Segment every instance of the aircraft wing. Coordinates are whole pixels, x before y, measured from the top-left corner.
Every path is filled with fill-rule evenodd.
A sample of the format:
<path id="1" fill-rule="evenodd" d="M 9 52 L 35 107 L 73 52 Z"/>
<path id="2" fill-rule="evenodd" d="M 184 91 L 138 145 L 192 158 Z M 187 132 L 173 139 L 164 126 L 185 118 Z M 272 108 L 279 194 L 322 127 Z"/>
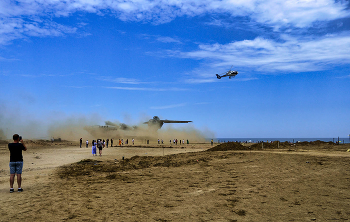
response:
<path id="1" fill-rule="evenodd" d="M 154 116 L 153 119 L 148 120 L 150 121 L 144 122 L 144 124 L 148 124 L 150 126 L 158 126 L 158 128 L 161 128 L 162 127 L 164 123 L 188 123 L 193 121 L 186 121 L 170 120 L 160 120 L 158 116 Z"/>
<path id="2" fill-rule="evenodd" d="M 160 120 L 164 123 L 188 123 L 193 121 L 184 121 L 170 120 Z"/>

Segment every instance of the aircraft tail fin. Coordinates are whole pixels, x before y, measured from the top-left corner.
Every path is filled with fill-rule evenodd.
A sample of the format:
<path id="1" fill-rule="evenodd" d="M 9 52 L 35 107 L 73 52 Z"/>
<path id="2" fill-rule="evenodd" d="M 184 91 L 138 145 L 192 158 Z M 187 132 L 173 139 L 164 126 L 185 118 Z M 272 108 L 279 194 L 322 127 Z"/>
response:
<path id="1" fill-rule="evenodd" d="M 221 76 L 217 74 L 216 75 L 218 79 L 221 79 Z"/>

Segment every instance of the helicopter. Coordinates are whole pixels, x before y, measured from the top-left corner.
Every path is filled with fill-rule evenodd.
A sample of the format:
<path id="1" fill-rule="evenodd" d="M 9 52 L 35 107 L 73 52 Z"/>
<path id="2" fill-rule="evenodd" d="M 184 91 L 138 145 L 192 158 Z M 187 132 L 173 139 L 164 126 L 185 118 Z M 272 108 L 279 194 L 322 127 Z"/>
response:
<path id="1" fill-rule="evenodd" d="M 233 71 L 231 70 L 233 66 L 231 66 L 230 70 L 226 71 L 228 72 L 221 73 L 224 75 L 220 76 L 219 74 L 216 74 L 217 78 L 220 79 L 223 77 L 229 76 L 230 80 L 233 76 L 234 78 L 238 73 L 238 71 Z"/>

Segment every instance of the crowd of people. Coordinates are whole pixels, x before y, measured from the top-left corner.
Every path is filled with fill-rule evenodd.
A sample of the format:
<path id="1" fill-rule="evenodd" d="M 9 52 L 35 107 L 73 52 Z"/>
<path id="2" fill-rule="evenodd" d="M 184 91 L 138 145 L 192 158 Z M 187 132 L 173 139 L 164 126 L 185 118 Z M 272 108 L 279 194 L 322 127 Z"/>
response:
<path id="1" fill-rule="evenodd" d="M 102 149 L 106 147 L 107 148 L 108 148 L 110 142 L 111 147 L 113 147 L 113 139 L 105 139 L 107 140 L 102 139 L 98 139 L 96 140 L 92 140 L 91 144 L 92 148 L 92 155 L 95 156 L 95 155 L 97 156 L 96 150 L 98 149 L 99 151 L 99 155 L 102 156 Z M 124 145 L 124 141 L 123 139 L 119 139 L 117 146 L 122 146 Z M 80 148 L 82 148 L 83 139 L 81 137 L 80 140 Z M 89 142 L 87 139 L 85 143 L 86 144 L 86 148 L 90 147 L 89 146 Z M 129 144 L 129 140 L 127 139 L 126 138 L 125 145 L 127 145 Z M 135 141 L 133 137 L 132 139 L 132 145 L 136 144 L 135 143 Z"/>
<path id="2" fill-rule="evenodd" d="M 110 141 L 111 147 L 113 147 L 113 139 L 105 139 L 107 140 L 98 139 L 96 140 L 92 140 L 91 144 L 92 146 L 92 152 L 93 156 L 97 155 L 96 151 L 98 148 L 99 152 L 99 155 L 102 156 L 102 149 L 106 147 L 107 149 Z M 171 146 L 173 142 L 174 145 L 181 144 L 185 144 L 185 140 L 183 139 L 181 140 L 175 139 L 169 141 Z M 129 139 L 126 139 L 124 144 L 124 139 L 119 139 L 117 145 L 118 146 L 130 145 L 129 144 Z M 164 140 L 162 139 L 158 139 L 158 144 L 164 144 Z M 80 148 L 82 148 L 83 139 L 81 137 L 80 140 Z M 87 139 L 85 143 L 86 144 L 86 148 L 90 147 L 89 146 L 89 142 Z M 135 140 L 133 137 L 131 141 L 132 145 L 135 145 Z M 187 144 L 189 144 L 189 140 L 186 140 Z M 148 139 L 147 144 L 149 141 Z"/>
<path id="3" fill-rule="evenodd" d="M 180 146 L 181 144 L 185 144 L 185 142 L 184 138 L 183 140 L 179 139 L 181 140 L 175 139 L 173 141 L 174 146 L 175 145 L 177 145 L 179 141 Z M 158 144 L 164 144 L 164 143 L 163 139 L 159 140 L 161 139 L 158 139 Z M 169 140 L 171 146 L 172 143 L 172 140 Z M 189 140 L 186 141 L 187 143 L 188 144 L 189 144 Z"/>
<path id="4" fill-rule="evenodd" d="M 179 139 L 181 140 L 175 139 L 173 141 L 174 146 L 175 145 L 177 145 L 179 141 L 180 146 L 181 144 L 185 144 L 185 140 L 183 139 L 184 140 Z M 189 144 L 189 140 L 187 139 L 186 143 L 187 141 L 187 144 Z M 172 140 L 169 141 L 171 146 L 172 143 Z"/>

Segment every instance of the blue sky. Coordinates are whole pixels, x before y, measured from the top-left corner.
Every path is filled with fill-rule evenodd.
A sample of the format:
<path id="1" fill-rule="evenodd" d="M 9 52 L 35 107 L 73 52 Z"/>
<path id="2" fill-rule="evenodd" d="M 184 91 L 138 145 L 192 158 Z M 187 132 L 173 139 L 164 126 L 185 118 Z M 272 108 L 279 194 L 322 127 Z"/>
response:
<path id="1" fill-rule="evenodd" d="M 44 137 L 50 126 L 64 122 L 80 122 L 84 124 L 102 124 L 107 120 L 137 124 L 157 115 L 164 119 L 193 120 L 191 126 L 201 131 L 209 131 L 217 137 L 346 137 L 350 134 L 350 1 L 314 0 L 284 1 L 276 0 L 259 1 L 255 0 L 133 0 L 129 1 L 115 0 L 22 0 L 18 1 L 1 0 L 0 8 L 0 127 L 5 135 L 9 136 L 16 132 L 29 134 L 33 137 Z M 234 79 L 216 79 L 215 74 L 227 71 L 231 66 L 240 73 Z"/>

